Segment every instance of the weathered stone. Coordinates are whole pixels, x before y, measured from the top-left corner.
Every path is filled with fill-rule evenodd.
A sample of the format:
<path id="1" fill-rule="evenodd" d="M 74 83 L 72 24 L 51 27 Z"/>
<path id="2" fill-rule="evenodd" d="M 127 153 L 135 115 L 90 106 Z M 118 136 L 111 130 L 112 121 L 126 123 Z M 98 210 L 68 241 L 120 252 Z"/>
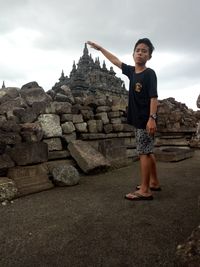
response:
<path id="1" fill-rule="evenodd" d="M 82 133 L 85 132 L 83 133 L 88 132 L 87 125 L 87 123 L 85 122 L 81 123 L 76 123 L 75 126 L 77 132 L 80 132 Z"/>
<path id="2" fill-rule="evenodd" d="M 115 96 L 114 96 L 112 100 L 112 111 L 120 111 L 118 110 L 126 111 L 128 102 L 127 97 L 123 96 L 125 97 L 119 96 L 121 97 Z"/>
<path id="3" fill-rule="evenodd" d="M 96 120 L 97 131 L 100 133 L 103 132 L 103 128 L 104 124 L 103 126 L 103 121 L 101 120 Z"/>
<path id="4" fill-rule="evenodd" d="M 133 148 L 130 148 L 126 150 L 126 156 L 127 158 L 131 158 L 137 160 L 135 159 L 139 159 L 138 155 L 137 150 Z"/>
<path id="5" fill-rule="evenodd" d="M 180 161 L 185 159 L 190 158 L 194 155 L 194 150 L 185 148 L 169 147 L 167 148 L 156 148 L 155 150 L 155 154 L 156 158 L 158 161 L 169 162 L 175 162 Z"/>
<path id="6" fill-rule="evenodd" d="M 103 126 L 104 131 L 107 135 L 107 133 L 111 133 L 113 130 L 113 125 L 111 124 L 107 124 Z"/>
<path id="7" fill-rule="evenodd" d="M 33 193 L 42 191 L 53 188 L 53 184 L 52 183 L 49 179 L 47 173 L 47 171 L 42 164 L 39 165 L 30 166 L 22 167 L 18 167 L 10 168 L 7 175 L 9 178 L 15 181 L 18 191 L 18 196 L 21 196 Z"/>
<path id="8" fill-rule="evenodd" d="M 188 141 L 187 136 L 185 137 L 181 136 L 183 137 L 172 136 L 172 138 L 169 138 L 169 136 L 164 137 L 164 136 L 162 137 L 156 137 L 155 141 L 155 145 L 158 146 L 173 146 L 171 145 L 176 146 L 188 146 L 189 144 L 189 139 Z"/>
<path id="9" fill-rule="evenodd" d="M 109 120 L 106 112 L 102 112 L 95 115 L 96 120 L 97 119 L 102 120 L 103 124 L 108 124 L 109 122 Z"/>
<path id="10" fill-rule="evenodd" d="M 49 151 L 48 156 L 48 160 L 64 159 L 69 158 L 71 156 L 68 150 L 62 150 L 58 151 Z"/>
<path id="11" fill-rule="evenodd" d="M 68 100 L 68 96 L 65 95 L 60 93 L 57 93 L 54 98 L 55 101 L 60 102 L 66 102 L 67 101 L 68 103 L 69 98 Z"/>
<path id="12" fill-rule="evenodd" d="M 88 131 L 91 133 L 97 133 L 98 132 L 97 127 L 97 125 L 96 120 L 90 120 L 87 122 L 88 126 Z"/>
<path id="13" fill-rule="evenodd" d="M 122 132 L 123 130 L 123 124 L 119 123 L 121 124 L 114 123 L 116 124 L 112 124 L 113 126 L 113 131 L 116 132 Z"/>
<path id="14" fill-rule="evenodd" d="M 6 116 L 4 115 L 0 115 L 0 129 L 2 124 L 3 125 L 7 120 Z"/>
<path id="15" fill-rule="evenodd" d="M 106 134 L 104 133 L 82 133 L 80 136 L 82 140 L 91 140 L 98 139 L 102 139 L 106 138 Z"/>
<path id="16" fill-rule="evenodd" d="M 9 155 L 5 154 L 2 155 L 0 155 L 0 170 L 2 170 L 10 168 L 15 166 L 14 160 L 13 162 Z"/>
<path id="17" fill-rule="evenodd" d="M 69 134 L 75 131 L 75 127 L 73 123 L 74 122 L 68 121 L 70 122 L 66 122 L 61 125 L 63 133 L 65 134 Z"/>
<path id="18" fill-rule="evenodd" d="M 20 133 L 11 132 L 1 131 L 0 129 L 0 137 L 1 143 L 8 145 L 14 145 L 20 143 L 22 138 L 21 137 L 19 134 Z"/>
<path id="19" fill-rule="evenodd" d="M 83 106 L 79 104 L 76 104 L 72 106 L 72 113 L 75 114 L 80 114 L 80 113 L 83 108 Z"/>
<path id="20" fill-rule="evenodd" d="M 51 177 L 52 179 L 52 175 L 53 169 L 59 166 L 69 165 L 76 166 L 77 166 L 77 165 L 74 159 L 70 158 L 71 159 L 60 159 L 46 162 L 41 164 L 41 165 L 45 170 L 48 174 L 50 178 Z"/>
<path id="21" fill-rule="evenodd" d="M 70 143 L 69 142 L 68 148 L 72 156 L 76 161 L 79 166 L 85 173 L 89 173 L 102 170 L 106 170 L 110 167 L 110 163 L 109 162 L 101 153 L 96 150 L 86 142 L 79 140 L 77 140 Z"/>
<path id="22" fill-rule="evenodd" d="M 27 89 L 36 88 L 38 87 L 41 88 L 36 81 L 32 81 L 32 82 L 27 83 L 22 86 L 21 89 L 23 90 Z"/>
<path id="23" fill-rule="evenodd" d="M 111 111 L 111 107 L 109 106 L 98 106 L 96 110 L 96 113 L 99 113 Z"/>
<path id="24" fill-rule="evenodd" d="M 193 135 L 189 143 L 190 145 L 190 147 L 196 148 L 200 148 L 200 112 L 198 111 L 196 115 L 196 117 L 198 120 L 196 130 L 196 132 L 194 136 Z M 200 96 L 199 94 L 197 101 L 197 107 L 200 108 Z"/>
<path id="25" fill-rule="evenodd" d="M 62 85 L 62 86 L 56 88 L 55 90 L 56 94 L 54 96 L 54 100 L 59 102 L 59 101 L 63 102 L 61 101 L 66 101 L 72 104 L 74 104 L 75 101 L 71 91 L 70 87 L 66 85 Z"/>
<path id="26" fill-rule="evenodd" d="M 195 267 L 200 266 L 200 225 L 195 229 L 194 229 L 192 233 L 187 239 L 185 242 L 177 246 L 176 255 L 176 266 L 187 267 Z"/>
<path id="27" fill-rule="evenodd" d="M 19 134 L 20 130 L 20 126 L 15 122 L 17 121 L 9 120 L 4 120 L 6 121 L 2 121 L 0 124 L 0 127 L 2 131 L 11 132 L 18 132 Z"/>
<path id="28" fill-rule="evenodd" d="M 84 105 L 84 103 L 85 99 L 83 97 L 79 96 L 74 96 L 75 105 L 76 104 Z"/>
<path id="29" fill-rule="evenodd" d="M 33 113 L 37 114 L 37 116 L 43 113 L 45 113 L 46 106 L 47 108 L 49 104 L 49 102 L 34 102 L 32 105 L 31 109 Z"/>
<path id="30" fill-rule="evenodd" d="M 193 136 L 189 143 L 190 147 L 195 148 L 200 148 L 200 132 L 195 136 Z"/>
<path id="31" fill-rule="evenodd" d="M 13 110 L 19 107 L 23 107 L 22 108 L 26 107 L 26 105 L 23 99 L 19 97 L 17 97 L 17 98 L 9 100 L 0 105 L 0 114 L 7 114 L 7 112 L 13 112 Z"/>
<path id="32" fill-rule="evenodd" d="M 84 121 L 92 120 L 94 118 L 94 114 L 92 110 L 81 110 L 81 113 L 83 116 Z"/>
<path id="33" fill-rule="evenodd" d="M 74 132 L 70 134 L 65 134 L 61 137 L 66 141 L 67 144 L 71 142 L 72 141 L 73 141 L 77 139 L 76 132 Z"/>
<path id="34" fill-rule="evenodd" d="M 115 133 L 116 137 L 121 137 L 119 138 L 124 137 L 132 137 L 136 135 L 132 132 L 121 132 L 116 134 Z"/>
<path id="35" fill-rule="evenodd" d="M 123 126 L 123 131 L 126 132 L 134 132 L 134 126 L 133 126 L 129 124 L 124 123 Z"/>
<path id="36" fill-rule="evenodd" d="M 96 97 L 94 95 L 90 95 L 88 96 L 87 96 L 84 102 L 85 105 L 95 109 L 99 106 L 98 105 Z"/>
<path id="37" fill-rule="evenodd" d="M 42 114 L 38 117 L 38 121 L 40 124 L 44 134 L 44 137 L 57 137 L 62 136 L 62 129 L 60 125 L 60 119 L 58 115 L 54 114 Z"/>
<path id="38" fill-rule="evenodd" d="M 61 114 L 60 119 L 61 123 L 68 122 L 68 121 L 72 121 L 73 119 L 73 114 Z"/>
<path id="39" fill-rule="evenodd" d="M 23 141 L 28 142 L 38 142 L 42 140 L 43 136 L 43 132 L 41 127 L 39 123 L 37 122 L 33 123 L 27 123 L 21 124 L 21 134 Z"/>
<path id="40" fill-rule="evenodd" d="M 52 114 L 50 113 L 60 114 L 58 115 L 65 114 L 69 114 L 67 113 L 71 114 L 72 112 L 72 105 L 70 103 L 66 102 L 61 102 L 53 101 L 55 102 L 51 102 L 47 107 L 46 106 L 45 113 L 49 114 L 48 113 Z"/>
<path id="41" fill-rule="evenodd" d="M 8 100 L 17 98 L 18 96 L 19 98 L 19 88 L 13 87 L 8 87 L 4 89 L 0 89 L 0 104 L 1 104 L 8 101 Z"/>
<path id="42" fill-rule="evenodd" d="M 82 114 L 74 114 L 72 119 L 73 123 L 82 123 L 83 122 L 83 118 Z"/>
<path id="43" fill-rule="evenodd" d="M 112 112 L 108 112 L 108 118 L 119 118 L 120 116 L 120 112 L 118 111 L 110 111 Z"/>
<path id="44" fill-rule="evenodd" d="M 38 114 L 31 108 L 33 107 L 27 107 L 29 108 L 24 109 L 26 108 L 16 108 L 13 110 L 13 114 L 18 118 L 21 123 L 30 123 L 34 122 L 37 118 Z"/>
<path id="45" fill-rule="evenodd" d="M 80 177 L 79 173 L 75 167 L 71 165 L 62 165 L 64 166 L 58 165 L 60 166 L 55 167 L 52 172 L 53 178 L 53 183 L 54 183 L 59 186 L 71 186 L 76 185 L 79 183 Z"/>
<path id="46" fill-rule="evenodd" d="M 17 195 L 18 191 L 16 185 L 14 181 L 6 177 L 0 177 L 0 200 L 1 202 L 6 200 L 10 200 L 14 199 Z"/>
<path id="47" fill-rule="evenodd" d="M 111 118 L 110 121 L 110 123 L 115 124 L 121 124 L 121 118 Z"/>
<path id="48" fill-rule="evenodd" d="M 48 159 L 48 145 L 43 142 L 37 142 L 33 143 L 23 143 L 17 144 L 7 152 L 13 161 L 18 165 L 24 165 L 35 164 L 47 161 Z"/>
<path id="49" fill-rule="evenodd" d="M 31 106 L 36 102 L 50 102 L 51 100 L 50 96 L 49 95 L 45 93 L 44 89 L 38 86 L 36 87 L 32 87 L 35 85 L 28 87 L 30 86 L 25 85 L 21 87 L 20 94 L 21 96 L 29 106 Z"/>
<path id="50" fill-rule="evenodd" d="M 0 155 L 4 154 L 6 149 L 6 144 L 1 142 L 0 140 Z"/>
<path id="51" fill-rule="evenodd" d="M 110 139 L 100 140 L 99 143 L 98 151 L 100 151 L 109 161 L 113 167 L 118 167 L 126 166 L 128 163 L 126 153 L 126 148 L 124 144 L 124 139 L 121 139 L 118 138 L 114 139 Z"/>
<path id="52" fill-rule="evenodd" d="M 196 104 L 199 109 L 200 107 L 200 93 L 199 96 L 198 96 Z"/>
<path id="53" fill-rule="evenodd" d="M 44 139 L 43 142 L 44 142 L 48 145 L 48 149 L 49 153 L 51 151 L 55 151 L 62 150 L 62 146 L 61 139 L 59 138 L 47 138 L 49 139 Z"/>

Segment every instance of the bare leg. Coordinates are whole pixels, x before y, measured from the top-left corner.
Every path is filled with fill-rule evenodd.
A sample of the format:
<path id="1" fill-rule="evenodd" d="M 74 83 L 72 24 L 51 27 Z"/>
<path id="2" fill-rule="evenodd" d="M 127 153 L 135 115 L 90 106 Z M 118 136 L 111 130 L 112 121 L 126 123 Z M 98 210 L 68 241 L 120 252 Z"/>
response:
<path id="1" fill-rule="evenodd" d="M 150 175 L 150 187 L 159 187 L 160 185 L 159 186 L 159 181 L 157 175 L 156 160 L 154 154 L 151 154 L 149 155 L 151 159 Z"/>
<path id="2" fill-rule="evenodd" d="M 150 154 L 145 155 L 144 153 L 144 155 L 140 155 L 140 159 L 141 179 L 141 184 L 138 188 L 138 190 L 132 193 L 127 194 L 125 198 L 129 199 L 130 200 L 138 200 L 138 198 L 140 199 L 141 197 L 150 199 L 149 198 L 153 199 L 153 197 L 150 188 L 150 182 L 157 182 L 157 183 L 155 187 L 158 187 L 159 185 L 158 179 L 157 179 L 156 164 L 155 158 Z M 152 176 L 152 181 L 151 179 Z"/>
<path id="3" fill-rule="evenodd" d="M 141 186 L 138 192 L 142 194 L 143 195 L 151 195 L 149 187 L 151 174 L 152 165 L 152 160 L 150 154 L 148 155 L 140 155 L 140 160 L 141 178 Z"/>

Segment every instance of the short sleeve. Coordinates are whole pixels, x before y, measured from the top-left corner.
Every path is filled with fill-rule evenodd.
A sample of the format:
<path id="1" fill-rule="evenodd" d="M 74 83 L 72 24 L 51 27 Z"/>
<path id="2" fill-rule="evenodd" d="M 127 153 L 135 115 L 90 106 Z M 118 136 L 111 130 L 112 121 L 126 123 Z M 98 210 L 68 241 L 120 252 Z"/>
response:
<path id="1" fill-rule="evenodd" d="M 131 75 L 133 74 L 134 68 L 133 66 L 128 65 L 124 63 L 122 63 L 122 74 L 126 75 L 130 80 Z"/>
<path id="2" fill-rule="evenodd" d="M 155 72 L 153 71 L 155 70 L 150 69 L 149 74 L 149 96 L 150 98 L 157 97 L 158 97 L 157 88 L 157 77 Z"/>

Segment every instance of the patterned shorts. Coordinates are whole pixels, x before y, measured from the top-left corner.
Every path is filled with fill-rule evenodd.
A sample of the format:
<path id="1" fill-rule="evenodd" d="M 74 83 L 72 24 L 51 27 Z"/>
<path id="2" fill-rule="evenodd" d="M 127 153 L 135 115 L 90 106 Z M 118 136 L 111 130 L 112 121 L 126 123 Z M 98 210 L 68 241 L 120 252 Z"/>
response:
<path id="1" fill-rule="evenodd" d="M 154 145 L 154 135 L 149 135 L 146 129 L 138 129 L 136 128 L 135 130 L 136 146 L 137 153 L 140 155 L 145 154 L 149 154 L 153 153 Z"/>

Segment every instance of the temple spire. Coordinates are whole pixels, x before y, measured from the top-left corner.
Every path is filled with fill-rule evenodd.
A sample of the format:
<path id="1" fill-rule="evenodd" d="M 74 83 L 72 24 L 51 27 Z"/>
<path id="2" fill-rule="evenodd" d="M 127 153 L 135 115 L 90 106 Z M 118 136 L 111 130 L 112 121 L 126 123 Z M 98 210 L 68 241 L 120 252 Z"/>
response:
<path id="1" fill-rule="evenodd" d="M 83 55 L 88 56 L 89 53 L 88 50 L 86 42 L 85 44 L 83 52 Z"/>
<path id="2" fill-rule="evenodd" d="M 62 69 L 61 78 L 60 76 L 59 81 L 64 81 L 65 80 L 64 71 Z"/>
<path id="3" fill-rule="evenodd" d="M 2 89 L 5 89 L 6 87 L 4 82 L 3 80 Z"/>

